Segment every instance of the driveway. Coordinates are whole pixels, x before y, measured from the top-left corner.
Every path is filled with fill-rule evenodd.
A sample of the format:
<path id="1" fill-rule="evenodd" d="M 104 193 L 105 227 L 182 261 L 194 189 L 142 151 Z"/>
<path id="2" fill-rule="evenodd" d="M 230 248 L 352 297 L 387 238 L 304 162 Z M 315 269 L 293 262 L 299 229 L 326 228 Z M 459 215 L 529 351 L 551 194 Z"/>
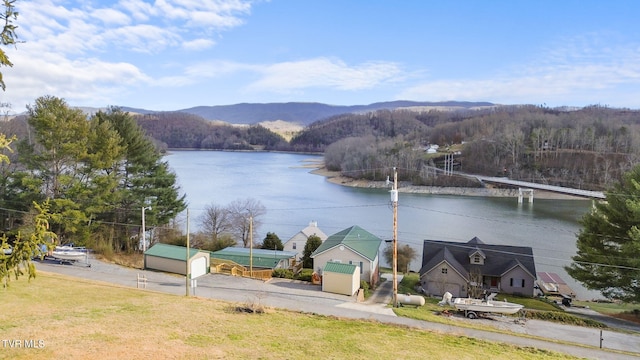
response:
<path id="1" fill-rule="evenodd" d="M 454 321 L 471 321 L 480 322 L 518 334 L 532 335 L 549 341 L 533 339 L 519 336 L 428 322 L 396 316 L 387 305 L 391 302 L 392 284 L 390 280 L 384 281 L 366 303 L 357 303 L 355 297 L 321 292 L 321 286 L 305 282 L 282 279 L 273 279 L 267 282 L 218 274 L 207 274 L 195 280 L 196 286 L 191 289 L 191 295 L 239 303 L 257 303 L 271 307 L 345 318 L 364 319 L 487 340 L 508 343 L 525 347 L 532 347 L 566 353 L 583 358 L 598 359 L 640 359 L 640 331 L 631 334 L 606 330 L 602 333 L 602 346 L 604 350 L 599 349 L 600 343 L 600 330 L 533 320 L 529 320 L 521 324 L 514 323 L 513 318 L 503 317 L 481 320 L 469 320 L 461 317 L 453 316 Z M 185 276 L 128 268 L 99 261 L 92 259 L 90 267 L 79 265 L 63 265 L 49 261 L 36 262 L 37 270 L 116 284 L 134 288 L 139 286 L 138 277 L 146 278 L 146 289 L 181 295 L 186 295 Z M 633 356 L 607 351 L 606 349 L 626 351 L 638 354 Z M 558 344 L 554 340 L 577 344 L 575 345 Z"/>

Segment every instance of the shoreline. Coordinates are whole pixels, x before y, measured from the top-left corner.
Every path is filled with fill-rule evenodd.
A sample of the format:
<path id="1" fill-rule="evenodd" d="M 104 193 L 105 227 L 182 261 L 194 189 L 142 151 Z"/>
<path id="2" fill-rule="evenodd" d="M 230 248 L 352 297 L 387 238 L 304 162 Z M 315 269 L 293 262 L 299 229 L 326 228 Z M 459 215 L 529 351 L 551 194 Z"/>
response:
<path id="1" fill-rule="evenodd" d="M 489 197 L 505 197 L 518 198 L 518 189 L 505 189 L 485 187 L 481 188 L 422 186 L 412 185 L 406 182 L 398 182 L 398 193 L 405 193 L 443 195 L 466 196 Z M 390 188 L 385 181 L 374 181 L 354 179 L 343 176 L 338 172 L 327 170 L 321 162 L 317 162 L 309 161 L 309 163 L 301 167 L 312 168 L 310 173 L 325 177 L 327 181 L 339 185 L 351 187 L 377 189 L 388 189 Z M 533 199 L 572 200 L 587 200 L 580 197 L 539 190 L 535 190 Z M 528 197 L 523 201 L 528 203 Z"/>

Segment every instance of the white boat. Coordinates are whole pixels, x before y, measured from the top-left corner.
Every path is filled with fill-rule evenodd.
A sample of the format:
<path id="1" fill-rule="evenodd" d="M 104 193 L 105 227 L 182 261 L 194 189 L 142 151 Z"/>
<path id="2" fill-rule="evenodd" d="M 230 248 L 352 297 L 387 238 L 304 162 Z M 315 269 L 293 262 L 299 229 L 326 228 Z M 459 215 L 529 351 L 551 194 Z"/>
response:
<path id="1" fill-rule="evenodd" d="M 82 261 L 87 259 L 87 254 L 86 249 L 81 249 L 68 246 L 57 246 L 51 253 L 51 257 L 61 261 L 71 262 Z"/>
<path id="2" fill-rule="evenodd" d="M 440 304 L 448 303 L 453 306 L 459 311 L 464 311 L 467 318 L 476 318 L 481 314 L 489 313 L 508 314 L 515 314 L 523 308 L 523 305 L 513 303 L 505 301 L 501 301 L 493 300 L 498 293 L 492 293 L 485 299 L 461 298 L 455 298 L 453 302 L 451 300 L 451 294 L 446 292 Z"/>

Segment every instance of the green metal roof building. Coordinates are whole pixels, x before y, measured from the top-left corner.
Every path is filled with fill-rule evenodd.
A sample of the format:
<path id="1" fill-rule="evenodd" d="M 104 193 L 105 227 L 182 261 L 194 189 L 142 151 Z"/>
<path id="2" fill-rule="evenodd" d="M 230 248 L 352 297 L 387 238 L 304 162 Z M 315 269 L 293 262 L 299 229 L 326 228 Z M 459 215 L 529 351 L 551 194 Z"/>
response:
<path id="1" fill-rule="evenodd" d="M 187 271 L 186 265 L 187 253 L 186 247 L 172 245 L 159 243 L 156 243 L 144 253 L 144 268 L 149 269 L 186 275 Z M 209 252 L 196 249 L 190 247 L 189 252 L 190 272 L 191 278 L 196 278 L 209 272 L 210 260 Z"/>
<path id="2" fill-rule="evenodd" d="M 314 261 L 314 268 L 318 273 L 322 273 L 329 262 L 357 265 L 360 269 L 361 279 L 367 281 L 373 286 L 378 283 L 379 275 L 379 250 L 382 240 L 359 226 L 355 225 L 329 236 L 311 255 Z"/>
<path id="3" fill-rule="evenodd" d="M 229 260 L 245 267 L 249 267 L 251 263 L 254 268 L 274 269 L 279 268 L 287 269 L 292 265 L 292 261 L 295 260 L 296 252 L 283 251 L 264 249 L 254 249 L 235 247 L 227 247 L 227 248 L 210 253 L 210 257 L 213 259 Z"/>

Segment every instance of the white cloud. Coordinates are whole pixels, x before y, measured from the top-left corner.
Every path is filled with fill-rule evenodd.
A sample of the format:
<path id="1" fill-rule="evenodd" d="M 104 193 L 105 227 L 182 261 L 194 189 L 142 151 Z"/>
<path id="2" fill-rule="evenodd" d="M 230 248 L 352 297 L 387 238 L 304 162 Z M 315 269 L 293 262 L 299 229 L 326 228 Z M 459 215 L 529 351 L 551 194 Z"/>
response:
<path id="1" fill-rule="evenodd" d="M 544 102 L 559 105 L 568 105 L 596 103 L 617 103 L 616 95 L 618 86 L 631 85 L 640 88 L 640 47 L 636 44 L 600 48 L 582 38 L 567 40 L 543 54 L 541 58 L 523 66 L 518 66 L 474 79 L 442 79 L 427 81 L 408 88 L 396 95 L 397 99 L 432 100 L 483 100 L 504 103 L 527 103 Z"/>
<path id="2" fill-rule="evenodd" d="M 187 41 L 182 44 L 182 47 L 186 50 L 193 51 L 197 51 L 207 49 L 212 47 L 215 45 L 215 41 L 208 39 L 196 39 L 191 41 Z"/>
<path id="3" fill-rule="evenodd" d="M 242 17 L 249 13 L 251 8 L 251 2 L 238 0 L 191 1 L 187 0 L 146 2 L 141 0 L 123 0 L 115 4 L 106 4 L 99 2 L 67 1 L 62 4 L 51 0 L 33 0 L 17 4 L 20 15 L 17 21 L 20 44 L 14 49 L 6 49 L 15 67 L 0 69 L 5 78 L 8 88 L 6 93 L 0 94 L 1 100 L 12 102 L 17 111 L 40 95 L 52 95 L 66 98 L 70 102 L 92 101 L 96 103 L 111 103 L 128 91 L 136 91 L 139 87 L 154 84 L 161 84 L 166 81 L 175 85 L 193 83 L 194 77 L 180 69 L 165 77 L 148 73 L 157 70 L 147 62 L 138 62 L 138 54 L 160 54 L 164 51 L 204 50 L 213 47 L 212 32 L 227 29 L 242 24 Z M 156 61 L 163 58 L 151 59 L 145 59 Z"/>
<path id="4" fill-rule="evenodd" d="M 403 73 L 398 64 L 389 62 L 368 62 L 354 66 L 350 66 L 340 60 L 333 58 L 317 58 L 313 59 L 291 62 L 283 62 L 265 66 L 257 70 L 262 77 L 248 86 L 250 91 L 265 91 L 286 92 L 309 88 L 326 88 L 351 91 L 355 90 L 370 89 L 383 83 L 392 81 Z"/>

